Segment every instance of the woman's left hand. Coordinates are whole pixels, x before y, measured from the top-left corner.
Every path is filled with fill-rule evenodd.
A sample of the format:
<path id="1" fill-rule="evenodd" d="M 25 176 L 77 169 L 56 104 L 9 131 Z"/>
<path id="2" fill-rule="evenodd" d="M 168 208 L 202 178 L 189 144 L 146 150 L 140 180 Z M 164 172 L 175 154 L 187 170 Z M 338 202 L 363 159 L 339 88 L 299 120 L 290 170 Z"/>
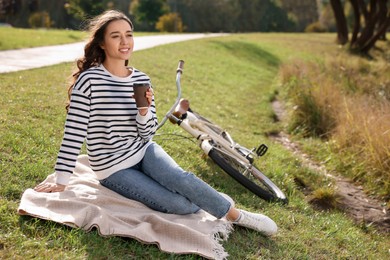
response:
<path id="1" fill-rule="evenodd" d="M 35 191 L 40 192 L 52 193 L 53 192 L 61 192 L 65 190 L 66 186 L 64 185 L 59 184 L 55 183 L 52 183 L 44 181 L 44 182 L 41 183 L 37 185 L 34 189 Z"/>

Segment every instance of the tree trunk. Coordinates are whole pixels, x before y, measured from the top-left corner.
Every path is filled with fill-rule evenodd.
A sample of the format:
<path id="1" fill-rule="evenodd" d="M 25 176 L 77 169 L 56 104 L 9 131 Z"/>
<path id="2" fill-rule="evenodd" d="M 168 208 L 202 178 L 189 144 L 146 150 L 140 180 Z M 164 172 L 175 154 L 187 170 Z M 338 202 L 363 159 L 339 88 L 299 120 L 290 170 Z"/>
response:
<path id="1" fill-rule="evenodd" d="M 371 0 L 370 3 L 369 14 L 369 18 L 367 22 L 366 20 L 366 25 L 360 36 L 356 42 L 355 46 L 351 46 L 352 49 L 364 54 L 367 54 L 371 48 L 375 46 L 376 41 L 385 36 L 388 29 L 390 25 L 390 12 L 387 7 L 387 0 Z"/>
<path id="2" fill-rule="evenodd" d="M 335 16 L 337 31 L 337 42 L 342 45 L 346 44 L 348 41 L 348 30 L 346 18 L 344 13 L 343 6 L 340 0 L 330 0 L 331 6 L 333 10 Z"/>
<path id="3" fill-rule="evenodd" d="M 363 13 L 364 19 L 365 21 L 369 19 L 369 14 L 367 10 L 366 5 L 364 0 L 358 0 L 358 4 L 362 13 Z"/>
<path id="4" fill-rule="evenodd" d="M 389 0 L 350 0 L 354 14 L 354 26 L 350 46 L 350 50 L 363 54 L 367 54 L 374 47 L 376 42 L 380 39 L 386 39 L 386 35 L 387 31 L 390 26 L 390 12 L 388 5 Z M 338 43 L 343 44 L 348 43 L 348 31 L 347 24 L 341 0 L 329 0 L 335 16 L 338 36 Z"/>
<path id="5" fill-rule="evenodd" d="M 390 26 L 390 11 L 388 11 L 386 20 L 385 20 L 383 24 L 381 24 L 378 30 L 374 36 L 361 48 L 361 52 L 367 54 L 372 47 L 374 47 L 376 41 L 384 34 L 386 34 L 387 30 Z"/>
<path id="6" fill-rule="evenodd" d="M 354 15 L 354 26 L 351 41 L 350 45 L 352 46 L 356 43 L 360 29 L 360 16 L 359 3 L 358 1 L 360 0 L 350 0 L 353 9 Z"/>
<path id="7" fill-rule="evenodd" d="M 356 48 L 355 47 L 359 50 L 361 50 L 372 37 L 373 37 L 377 23 L 379 19 L 379 16 L 377 10 L 376 0 L 371 0 L 370 2 L 368 20 L 366 20 L 366 22 L 365 26 L 362 31 L 360 36 L 357 40 L 355 45 L 352 47 Z"/>
<path id="8" fill-rule="evenodd" d="M 388 16 L 388 9 L 386 4 L 387 0 L 380 0 L 378 4 L 379 4 L 379 26 L 386 24 L 386 18 L 387 20 L 389 15 L 390 17 L 390 12 Z M 380 40 L 386 40 L 386 37 L 387 27 L 381 34 L 379 37 Z M 380 31 L 380 29 L 377 30 Z"/>

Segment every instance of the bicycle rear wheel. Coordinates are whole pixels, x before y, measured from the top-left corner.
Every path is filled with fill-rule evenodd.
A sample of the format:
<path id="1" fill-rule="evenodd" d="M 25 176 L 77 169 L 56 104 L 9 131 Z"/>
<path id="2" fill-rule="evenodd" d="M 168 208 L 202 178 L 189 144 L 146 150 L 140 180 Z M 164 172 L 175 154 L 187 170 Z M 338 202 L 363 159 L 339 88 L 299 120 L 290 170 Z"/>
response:
<path id="1" fill-rule="evenodd" d="M 269 178 L 253 165 L 254 158 L 245 152 L 246 148 L 237 145 L 236 151 L 249 161 L 249 164 L 239 161 L 224 148 L 217 143 L 212 141 L 208 141 L 212 148 L 208 153 L 208 156 L 223 170 L 238 182 L 250 191 L 259 197 L 267 201 L 281 202 L 287 204 L 288 200 L 285 195 Z M 229 144 L 236 144 L 229 134 L 220 127 L 197 113 L 195 111 L 191 111 L 198 119 L 204 121 L 209 130 L 224 138 Z"/>
<path id="2" fill-rule="evenodd" d="M 283 192 L 267 177 L 257 168 L 251 164 L 247 165 L 244 163 L 239 161 L 235 158 L 231 156 L 228 152 L 224 152 L 223 149 L 217 148 L 213 146 L 208 155 L 213 161 L 227 173 L 238 182 L 250 191 L 259 197 L 267 201 L 272 202 L 281 202 L 287 204 L 288 200 Z"/>

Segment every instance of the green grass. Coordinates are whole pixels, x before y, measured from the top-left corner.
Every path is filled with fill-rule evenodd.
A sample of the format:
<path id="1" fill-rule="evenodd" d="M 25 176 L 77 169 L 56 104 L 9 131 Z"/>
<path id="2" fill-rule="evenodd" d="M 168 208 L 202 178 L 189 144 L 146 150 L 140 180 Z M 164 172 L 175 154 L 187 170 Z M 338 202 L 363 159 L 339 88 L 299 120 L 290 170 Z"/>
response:
<path id="1" fill-rule="evenodd" d="M 86 40 L 87 34 L 86 32 L 80 31 L 60 29 L 29 29 L 6 27 L 0 27 L 0 50 L 6 50 L 26 48 L 37 47 L 42 46 L 64 44 L 78 42 Z M 136 32 L 135 36 L 149 35 L 155 33 Z"/>
<path id="2" fill-rule="evenodd" d="M 18 28 L 0 27 L 0 50 L 4 50 L 25 48 L 42 46 L 47 45 L 65 44 L 68 43 L 79 42 L 85 40 L 86 34 L 85 32 L 71 30 L 47 29 L 26 29 Z"/>
<path id="3" fill-rule="evenodd" d="M 172 133 L 185 134 L 178 127 L 168 124 L 160 130 L 160 135 L 155 138 L 183 168 L 194 172 L 217 189 L 232 196 L 239 207 L 249 210 L 262 212 L 273 218 L 279 226 L 280 233 L 273 238 L 266 238 L 255 232 L 237 227 L 224 245 L 231 259 L 385 259 L 389 256 L 390 238 L 388 234 L 381 234 L 368 225 L 356 225 L 344 214 L 336 210 L 326 211 L 316 210 L 307 202 L 303 193 L 295 183 L 294 178 L 310 178 L 315 186 L 324 188 L 331 184 L 329 180 L 303 167 L 300 161 L 280 145 L 266 138 L 268 132 L 281 130 L 284 126 L 279 122 L 275 123 L 270 101 L 277 91 L 283 91 L 278 84 L 278 69 L 280 65 L 295 57 L 314 60 L 319 58 L 320 51 L 336 51 L 333 34 L 316 36 L 289 34 L 240 34 L 227 37 L 205 39 L 168 45 L 134 53 L 131 64 L 151 76 L 155 89 L 158 113 L 160 119 L 175 98 L 175 70 L 179 59 L 185 59 L 185 70 L 182 78 L 183 96 L 190 99 L 192 108 L 228 130 L 237 141 L 251 148 L 262 142 L 268 144 L 270 150 L 258 165 L 287 193 L 291 203 L 286 206 L 266 203 L 251 194 L 225 174 L 209 160 L 204 158 L 198 146 L 187 139 L 166 135 Z M 88 233 L 47 221 L 17 216 L 16 211 L 23 191 L 37 184 L 52 172 L 62 135 L 65 116 L 66 82 L 72 68 L 72 64 L 63 64 L 50 67 L 0 75 L 0 172 L 0 258 L 83 259 L 199 259 L 193 255 L 179 256 L 160 252 L 156 245 L 144 245 L 134 240 L 116 237 L 107 238 L 101 237 L 95 232 Z"/>

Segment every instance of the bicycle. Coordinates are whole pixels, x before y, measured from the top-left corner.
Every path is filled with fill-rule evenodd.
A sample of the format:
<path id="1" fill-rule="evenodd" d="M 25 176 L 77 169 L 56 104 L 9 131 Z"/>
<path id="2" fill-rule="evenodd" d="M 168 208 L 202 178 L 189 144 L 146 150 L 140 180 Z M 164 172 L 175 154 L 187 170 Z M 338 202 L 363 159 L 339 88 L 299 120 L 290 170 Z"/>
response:
<path id="1" fill-rule="evenodd" d="M 195 112 L 189 107 L 186 109 L 182 109 L 182 113 L 178 113 L 180 106 L 184 104 L 181 95 L 181 76 L 183 72 L 184 61 L 180 59 L 176 73 L 176 77 L 177 97 L 175 102 L 159 124 L 157 130 L 161 128 L 169 118 L 172 123 L 176 124 L 192 136 L 198 140 L 200 147 L 206 155 L 208 155 L 217 165 L 234 179 L 254 194 L 263 199 L 270 202 L 280 202 L 287 204 L 288 200 L 284 193 L 264 174 L 253 164 L 255 159 L 262 156 L 267 152 L 268 148 L 264 143 L 258 147 L 253 149 L 249 149 L 242 146 L 235 142 L 228 132 L 224 130 L 204 117 Z"/>

